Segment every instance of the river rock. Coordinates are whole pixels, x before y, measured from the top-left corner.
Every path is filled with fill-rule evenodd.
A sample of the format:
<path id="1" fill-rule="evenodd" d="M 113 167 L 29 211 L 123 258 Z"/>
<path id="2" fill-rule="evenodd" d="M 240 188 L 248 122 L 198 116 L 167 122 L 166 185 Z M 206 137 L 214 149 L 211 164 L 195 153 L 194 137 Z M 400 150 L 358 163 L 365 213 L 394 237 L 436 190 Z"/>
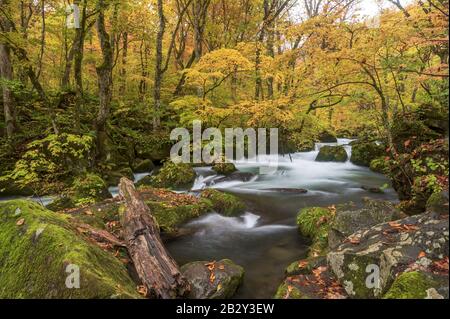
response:
<path id="1" fill-rule="evenodd" d="M 409 217 L 395 222 L 385 223 L 361 230 L 350 236 L 344 243 L 334 250 L 328 253 L 327 258 L 330 267 L 351 298 L 380 298 L 390 288 L 398 274 L 411 270 L 418 270 L 429 271 L 441 263 L 447 261 L 447 274 L 448 272 L 449 228 L 448 217 L 432 213 Z M 379 278 L 376 285 L 372 286 L 367 284 L 369 274 L 378 272 L 379 269 Z"/>
<path id="2" fill-rule="evenodd" d="M 426 210 L 429 212 L 433 212 L 438 213 L 444 215 L 448 215 L 449 213 L 449 192 L 447 191 L 441 191 L 443 192 L 438 192 L 431 195 L 427 202 L 426 206 Z"/>
<path id="3" fill-rule="evenodd" d="M 227 176 L 237 171 L 237 170 L 236 166 L 232 163 L 222 162 L 218 163 L 215 163 L 212 168 L 217 174 L 223 175 Z"/>
<path id="4" fill-rule="evenodd" d="M 338 208 L 334 219 L 331 225 L 328 235 L 328 244 L 331 249 L 333 249 L 340 245 L 342 241 L 352 234 L 361 229 L 366 228 L 387 222 L 400 219 L 401 217 L 400 211 L 395 208 L 391 203 L 384 201 L 365 199 L 364 207 L 360 209 L 356 209 L 354 206 L 348 205 L 343 205 Z"/>
<path id="5" fill-rule="evenodd" d="M 197 261 L 185 265 L 181 267 L 181 271 L 191 284 L 190 299 L 229 299 L 233 297 L 242 282 L 244 274 L 244 270 L 242 267 L 235 264 L 230 260 L 225 259 L 218 262 Z"/>
<path id="6" fill-rule="evenodd" d="M 227 176 L 221 177 L 217 179 L 214 180 L 215 185 L 216 184 L 224 182 L 236 181 L 247 182 L 253 179 L 255 176 L 254 174 L 246 172 L 241 172 L 237 171 Z"/>
<path id="7" fill-rule="evenodd" d="M 362 166 L 369 167 L 372 161 L 384 155 L 385 155 L 385 147 L 375 142 L 360 142 L 358 141 L 352 145 L 352 152 L 351 161 L 353 164 Z"/>
<path id="8" fill-rule="evenodd" d="M 323 146 L 320 150 L 318 156 L 316 157 L 316 161 L 319 162 L 346 162 L 348 158 L 348 154 L 343 146 Z"/>
<path id="9" fill-rule="evenodd" d="M 384 192 L 381 188 L 377 187 L 362 186 L 361 189 L 362 189 L 370 193 L 377 194 L 384 194 Z"/>
<path id="10" fill-rule="evenodd" d="M 449 278 L 448 274 L 438 274 L 421 271 L 410 271 L 401 274 L 397 277 L 388 292 L 385 294 L 384 299 L 449 299 Z"/>
<path id="11" fill-rule="evenodd" d="M 265 189 L 263 190 L 268 191 L 275 192 L 285 194 L 294 194 L 292 195 L 299 194 L 304 194 L 308 193 L 308 190 L 304 189 L 288 188 L 268 188 L 270 189 Z"/>

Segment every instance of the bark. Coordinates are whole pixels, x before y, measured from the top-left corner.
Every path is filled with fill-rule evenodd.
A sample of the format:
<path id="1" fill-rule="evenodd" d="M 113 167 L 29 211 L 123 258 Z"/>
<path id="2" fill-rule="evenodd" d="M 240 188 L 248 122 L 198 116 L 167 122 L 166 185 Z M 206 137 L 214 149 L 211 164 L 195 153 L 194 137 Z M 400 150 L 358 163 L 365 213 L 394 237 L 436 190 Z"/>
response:
<path id="1" fill-rule="evenodd" d="M 123 42 L 122 61 L 120 73 L 120 77 L 121 81 L 119 89 L 119 93 L 122 97 L 126 92 L 126 79 L 127 71 L 126 71 L 128 55 L 128 33 L 124 31 L 123 38 Z"/>
<path id="2" fill-rule="evenodd" d="M 16 129 L 16 123 L 15 108 L 13 94 L 11 90 L 8 85 L 7 81 L 13 81 L 13 69 L 11 61 L 11 52 L 8 44 L 4 44 L 0 42 L 0 76 L 5 83 L 2 82 L 3 104 L 6 132 L 8 138 L 12 138 Z M 1 24 L 3 32 L 9 32 L 11 28 L 7 19 L 2 19 Z M 5 8 L 8 4 L 8 0 L 0 0 L 0 6 Z"/>
<path id="3" fill-rule="evenodd" d="M 155 72 L 154 95 L 154 108 L 153 125 L 153 129 L 156 130 L 160 127 L 160 121 L 161 99 L 161 89 L 163 74 L 162 66 L 163 60 L 163 41 L 166 25 L 164 13 L 163 0 L 158 0 L 158 5 L 159 27 L 156 42 L 156 59 Z"/>
<path id="4" fill-rule="evenodd" d="M 110 112 L 110 108 L 112 96 L 112 78 L 113 56 L 113 52 L 110 40 L 110 37 L 106 30 L 105 19 L 105 5 L 104 0 L 99 0 L 98 8 L 99 12 L 97 20 L 97 29 L 102 53 L 103 61 L 101 65 L 96 68 L 98 79 L 98 83 L 100 104 L 95 124 L 95 126 L 97 137 L 97 160 L 101 160 L 105 158 L 106 154 L 106 139 L 107 141 L 106 125 Z"/>
<path id="5" fill-rule="evenodd" d="M 125 243 L 138 275 L 144 285 L 147 289 L 147 297 L 161 299 L 173 299 L 187 296 L 190 289 L 189 283 L 182 275 L 177 264 L 168 253 L 162 243 L 159 232 L 159 227 L 157 226 L 149 208 L 141 198 L 139 194 L 135 189 L 133 182 L 123 177 L 119 186 L 120 195 L 125 204 L 125 210 L 122 225 L 123 223 Z"/>

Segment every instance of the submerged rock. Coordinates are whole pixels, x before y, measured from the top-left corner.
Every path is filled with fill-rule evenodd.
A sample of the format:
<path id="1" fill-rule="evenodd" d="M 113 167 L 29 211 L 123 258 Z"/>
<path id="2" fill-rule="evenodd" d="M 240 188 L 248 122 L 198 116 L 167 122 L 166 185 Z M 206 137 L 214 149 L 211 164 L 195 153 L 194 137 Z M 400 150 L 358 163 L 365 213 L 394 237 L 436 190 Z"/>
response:
<path id="1" fill-rule="evenodd" d="M 252 173 L 242 172 L 237 171 L 227 176 L 222 177 L 214 180 L 215 185 L 216 184 L 224 182 L 236 181 L 247 182 L 251 180 L 256 176 Z"/>
<path id="2" fill-rule="evenodd" d="M 344 147 L 342 146 L 323 146 L 320 150 L 318 156 L 316 157 L 316 161 L 321 162 L 346 162 L 348 159 L 348 155 Z"/>
<path id="3" fill-rule="evenodd" d="M 352 298 L 380 298 L 391 286 L 398 274 L 406 271 L 419 269 L 427 272 L 438 266 L 446 260 L 448 273 L 449 227 L 448 217 L 431 213 L 406 218 L 395 222 L 385 223 L 361 230 L 353 234 L 348 238 L 336 249 L 328 253 L 327 260 L 333 272 Z M 367 281 L 371 273 L 380 273 L 375 285 L 368 285 Z"/>
<path id="4" fill-rule="evenodd" d="M 191 285 L 190 299 L 229 299 L 234 296 L 243 279 L 244 273 L 244 268 L 235 264 L 230 260 L 226 259 L 218 262 L 197 261 L 185 265 L 181 267 L 181 272 L 187 279 Z"/>
<path id="5" fill-rule="evenodd" d="M 0 203 L 0 269 L 0 298 L 65 299 L 139 298 L 136 288 L 136 284 L 132 281 L 123 263 L 108 252 L 104 251 L 84 238 L 83 234 L 78 231 L 69 215 L 54 213 L 31 201 L 18 200 Z"/>
<path id="6" fill-rule="evenodd" d="M 304 194 L 308 193 L 308 190 L 304 189 L 286 188 L 268 188 L 270 189 L 265 189 L 263 190 L 268 191 L 275 192 L 285 194 Z"/>

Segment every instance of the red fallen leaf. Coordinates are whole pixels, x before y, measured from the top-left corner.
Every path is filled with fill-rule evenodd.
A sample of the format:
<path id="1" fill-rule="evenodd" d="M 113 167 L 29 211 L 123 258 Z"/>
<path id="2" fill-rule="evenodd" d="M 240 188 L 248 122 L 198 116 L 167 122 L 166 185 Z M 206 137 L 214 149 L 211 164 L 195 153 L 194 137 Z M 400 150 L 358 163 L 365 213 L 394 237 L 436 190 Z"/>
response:
<path id="1" fill-rule="evenodd" d="M 426 257 L 426 253 L 422 251 L 422 253 L 421 251 L 418 257 L 418 259 L 420 259 Z"/>
<path id="2" fill-rule="evenodd" d="M 401 224 L 397 222 L 390 222 L 389 225 L 390 226 L 393 228 L 398 228 L 402 227 L 402 224 Z"/>
<path id="3" fill-rule="evenodd" d="M 407 142 L 406 140 L 404 144 L 405 148 L 408 148 L 411 144 L 411 140 L 407 140 Z"/>
<path id="4" fill-rule="evenodd" d="M 22 218 L 20 219 L 16 222 L 17 227 L 18 226 L 20 226 L 24 225 L 25 221 L 25 220 L 26 219 Z"/>
<path id="5" fill-rule="evenodd" d="M 298 265 L 299 270 L 300 269 L 303 269 L 307 267 L 309 263 L 308 261 L 304 260 L 305 261 L 300 261 Z"/>
<path id="6" fill-rule="evenodd" d="M 318 220 L 317 225 L 318 226 L 320 226 L 328 222 L 328 217 L 324 216 L 323 216 Z"/>
<path id="7" fill-rule="evenodd" d="M 312 271 L 313 275 L 317 277 L 319 277 L 321 274 L 327 270 L 327 267 L 322 267 L 324 266 L 317 268 Z"/>
<path id="8" fill-rule="evenodd" d="M 148 290 L 146 286 L 142 285 L 137 287 L 137 291 L 141 296 L 146 297 L 148 293 Z"/>
<path id="9" fill-rule="evenodd" d="M 215 274 L 213 273 L 215 272 L 211 272 L 209 279 L 211 284 L 213 284 L 216 278 Z"/>

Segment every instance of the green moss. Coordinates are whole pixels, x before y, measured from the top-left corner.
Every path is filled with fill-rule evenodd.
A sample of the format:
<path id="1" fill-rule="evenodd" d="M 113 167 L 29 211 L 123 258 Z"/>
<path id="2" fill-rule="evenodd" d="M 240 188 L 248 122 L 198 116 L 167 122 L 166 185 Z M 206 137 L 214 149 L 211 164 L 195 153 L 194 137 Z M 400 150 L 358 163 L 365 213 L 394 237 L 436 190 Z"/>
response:
<path id="1" fill-rule="evenodd" d="M 211 201 L 214 210 L 220 214 L 227 216 L 235 216 L 240 214 L 244 212 L 246 207 L 244 202 L 236 196 L 212 189 L 208 189 L 203 191 L 201 197 Z"/>
<path id="2" fill-rule="evenodd" d="M 54 213 L 33 202 L 23 200 L 0 202 L 0 269 L 0 298 L 80 298 L 84 299 L 99 298 L 140 298 L 135 289 L 135 285 L 129 276 L 124 265 L 116 258 L 98 247 L 84 240 L 74 227 L 70 216 Z M 68 265 L 77 265 L 80 270 L 80 289 L 68 289 L 65 284 L 67 276 L 66 270 Z"/>
<path id="3" fill-rule="evenodd" d="M 301 234 L 312 239 L 312 244 L 310 250 L 312 255 L 318 255 L 324 254 L 326 249 L 328 245 L 328 232 L 329 232 L 331 223 L 333 219 L 333 215 L 330 210 L 326 208 L 316 207 L 310 208 L 305 208 L 300 211 L 297 217 L 297 223 L 299 230 Z"/>
<path id="4" fill-rule="evenodd" d="M 299 289 L 294 286 L 290 286 L 286 283 L 284 281 L 279 287 L 275 295 L 274 299 L 309 299 L 308 297 L 301 293 Z"/>
<path id="5" fill-rule="evenodd" d="M 160 188 L 175 188 L 190 187 L 195 180 L 196 174 L 193 168 L 188 164 L 182 163 L 176 164 L 171 161 L 167 161 L 158 173 L 157 175 L 152 177 L 152 186 Z"/>
<path id="6" fill-rule="evenodd" d="M 356 165 L 364 166 L 369 167 L 372 160 L 379 158 L 385 154 L 385 148 L 381 145 L 376 144 L 378 143 L 372 142 L 356 142 L 353 146 L 352 151 L 351 162 Z"/>
<path id="7" fill-rule="evenodd" d="M 427 295 L 427 290 L 434 287 L 436 284 L 435 282 L 424 274 L 420 272 L 408 272 L 402 274 L 398 277 L 396 279 L 391 287 L 387 293 L 385 294 L 384 299 L 424 299 Z"/>
<path id="8" fill-rule="evenodd" d="M 176 233 L 179 226 L 212 210 L 211 202 L 203 200 L 188 205 L 182 204 L 176 205 L 178 204 L 156 201 L 146 201 L 146 204 L 150 207 L 152 214 L 155 218 L 162 232 L 169 234 Z"/>
<path id="9" fill-rule="evenodd" d="M 234 164 L 232 163 L 228 163 L 225 162 L 221 163 L 217 163 L 211 168 L 217 173 L 223 175 L 228 175 L 233 173 L 237 171 L 237 170 Z"/>
<path id="10" fill-rule="evenodd" d="M 388 168 L 388 164 L 385 158 L 383 157 L 378 157 L 380 158 L 373 159 L 370 163 L 370 169 L 374 172 L 384 174 L 387 172 Z"/>
<path id="11" fill-rule="evenodd" d="M 322 256 L 318 257 L 314 257 L 303 260 L 297 261 L 291 264 L 286 268 L 285 273 L 286 276 L 289 277 L 300 275 L 304 275 L 311 274 L 313 270 L 318 268 L 322 266 L 326 266 L 326 258 L 325 256 Z"/>
<path id="12" fill-rule="evenodd" d="M 81 206 L 94 203 L 105 199 L 111 197 L 107 189 L 107 186 L 105 182 L 100 176 L 93 174 L 88 173 L 81 177 L 77 177 L 74 181 L 72 185 L 71 191 L 73 195 L 73 202 L 75 206 Z"/>
<path id="13" fill-rule="evenodd" d="M 346 162 L 348 158 L 348 155 L 344 147 L 340 146 L 323 146 L 320 150 L 318 155 L 316 159 L 316 161 L 321 162 Z"/>

